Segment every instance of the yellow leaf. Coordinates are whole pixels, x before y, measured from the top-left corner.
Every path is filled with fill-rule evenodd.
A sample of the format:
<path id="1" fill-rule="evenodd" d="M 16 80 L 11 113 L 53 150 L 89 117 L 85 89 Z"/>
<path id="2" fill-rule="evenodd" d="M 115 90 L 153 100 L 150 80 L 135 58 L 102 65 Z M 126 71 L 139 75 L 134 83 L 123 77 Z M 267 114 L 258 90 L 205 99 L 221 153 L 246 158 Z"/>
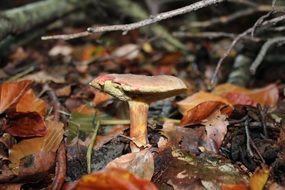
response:
<path id="1" fill-rule="evenodd" d="M 250 189 L 253 190 L 263 190 L 263 188 L 266 183 L 269 176 L 270 172 L 268 168 L 264 168 L 256 170 L 252 176 L 251 175 L 250 182 Z"/>

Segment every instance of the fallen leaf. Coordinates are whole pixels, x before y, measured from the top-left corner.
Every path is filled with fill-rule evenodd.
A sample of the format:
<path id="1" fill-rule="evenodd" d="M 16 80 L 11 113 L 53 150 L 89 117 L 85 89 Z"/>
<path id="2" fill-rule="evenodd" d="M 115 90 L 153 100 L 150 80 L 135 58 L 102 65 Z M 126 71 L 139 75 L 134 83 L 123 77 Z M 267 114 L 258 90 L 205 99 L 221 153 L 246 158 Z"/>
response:
<path id="1" fill-rule="evenodd" d="M 240 104 L 244 103 L 245 99 L 251 99 L 254 101 L 255 105 L 258 103 L 264 105 L 271 106 L 275 106 L 279 98 L 279 92 L 278 88 L 276 84 L 271 84 L 262 88 L 250 90 L 243 87 L 242 87 L 227 83 L 216 86 L 212 93 L 221 96 L 227 96 L 231 102 L 231 103 L 236 104 Z M 227 94 L 232 92 L 234 96 L 235 94 L 235 98 L 230 98 Z"/>
<path id="2" fill-rule="evenodd" d="M 156 157 L 158 163 L 156 166 L 159 174 L 154 176 L 153 179 L 159 185 L 166 182 L 170 185 L 178 190 L 198 189 L 221 189 L 225 184 L 229 185 L 244 184 L 247 186 L 247 176 L 234 165 L 232 164 L 230 160 L 226 160 L 220 156 L 216 154 L 211 154 L 206 152 L 202 154 L 196 156 L 186 151 L 170 147 L 158 153 Z M 206 188 L 205 186 L 210 187 L 210 188 Z M 213 188 L 214 187 L 219 187 L 217 188 Z"/>
<path id="3" fill-rule="evenodd" d="M 78 190 L 95 190 L 93 189 L 100 190 L 157 190 L 157 189 L 154 184 L 146 180 L 141 179 L 137 177 L 125 170 L 118 168 L 112 168 L 97 172 L 87 175 L 83 176 L 78 182 L 75 189 Z"/>
<path id="4" fill-rule="evenodd" d="M 46 133 L 46 125 L 43 119 L 44 118 L 37 113 L 35 112 L 22 113 L 14 112 L 13 113 L 9 113 L 6 122 L 3 127 L 5 132 L 8 133 L 13 136 L 25 137 L 44 136 Z"/>
<path id="5" fill-rule="evenodd" d="M 214 95 L 210 93 L 202 92 L 198 92 L 187 98 L 177 103 L 179 108 L 179 109 L 183 115 L 183 117 L 181 121 L 181 125 L 183 126 L 187 125 L 191 125 L 200 123 L 209 116 L 217 110 L 221 110 L 222 113 L 226 113 L 229 114 L 231 113 L 233 109 L 231 104 L 225 99 L 221 97 Z"/>
<path id="6" fill-rule="evenodd" d="M 219 110 L 218 110 L 211 115 L 204 121 L 201 123 L 205 125 L 206 133 L 207 131 L 206 141 L 208 146 L 206 147 L 204 147 L 208 149 L 208 151 L 212 151 L 216 152 L 221 146 L 224 138 L 227 132 L 227 127 L 229 124 L 230 123 L 226 120 L 228 116 L 221 114 Z M 213 142 L 215 146 L 215 147 L 212 146 Z"/>
<path id="7" fill-rule="evenodd" d="M 117 125 L 113 127 L 105 134 L 103 135 L 98 135 L 96 138 L 96 142 L 93 148 L 95 149 L 93 150 L 97 150 L 102 147 L 102 146 L 118 136 L 122 134 L 123 134 L 124 130 L 128 129 L 130 127 L 126 125 Z M 85 144 L 89 144 L 91 143 L 87 143 Z"/>
<path id="8" fill-rule="evenodd" d="M 150 150 L 150 148 L 147 148 L 139 152 L 137 152 L 129 153 L 118 158 L 114 160 L 107 164 L 106 168 L 120 168 L 125 169 L 139 177 L 150 181 L 153 175 L 154 171 L 154 161 L 153 156 Z"/>
<path id="9" fill-rule="evenodd" d="M 36 72 L 25 76 L 22 78 L 26 80 L 31 80 L 36 82 L 39 83 L 46 83 L 52 81 L 56 83 L 63 83 L 65 82 L 64 75 L 65 74 L 60 73 L 56 73 L 50 74 L 52 73 L 48 73 L 45 71 L 38 71 L 40 72 Z"/>
<path id="10" fill-rule="evenodd" d="M 24 81 L 16 82 L 5 82 L 0 85 L 0 114 L 1 114 L 7 110 L 9 108 L 17 103 L 22 96 L 28 89 L 30 86 L 32 82 L 33 81 L 26 80 L 22 80 Z"/>
<path id="11" fill-rule="evenodd" d="M 95 105 L 95 106 L 99 106 L 98 105 L 103 103 L 111 99 L 112 99 L 112 95 L 111 97 L 109 94 L 102 92 L 98 90 L 95 91 L 95 96 L 93 101 Z"/>
<path id="12" fill-rule="evenodd" d="M 231 102 L 230 104 L 228 100 L 219 96 L 215 95 L 214 94 L 201 91 L 201 92 L 196 93 L 190 96 L 185 99 L 178 102 L 177 103 L 179 111 L 183 114 L 184 114 L 188 111 L 192 109 L 198 105 L 205 102 L 219 102 L 225 105 L 231 106 Z"/>
<path id="13" fill-rule="evenodd" d="M 247 184 L 243 183 L 239 183 L 237 184 L 222 184 L 221 190 L 249 190 L 249 188 Z"/>
<path id="14" fill-rule="evenodd" d="M 5 184 L 1 184 L 0 189 L 1 190 L 21 190 L 22 188 L 21 189 L 22 185 L 23 184 L 12 184 L 9 183 Z"/>
<path id="15" fill-rule="evenodd" d="M 44 116 L 46 112 L 46 107 L 47 107 L 46 103 L 42 100 L 36 97 L 36 96 L 32 90 L 33 89 L 30 89 L 22 96 L 16 106 L 16 111 L 19 112 L 27 113 L 30 112 L 35 112 L 42 116 Z"/>
<path id="16" fill-rule="evenodd" d="M 63 87 L 56 90 L 55 92 L 58 97 L 62 97 L 69 96 L 71 93 L 71 85 L 65 85 L 67 86 L 63 86 Z"/>
<path id="17" fill-rule="evenodd" d="M 115 51 L 113 51 L 111 55 L 117 58 L 121 58 L 125 59 L 130 60 L 137 58 L 140 52 L 140 50 L 137 44 L 126 44 L 122 46 L 117 48 Z"/>
<path id="18" fill-rule="evenodd" d="M 266 183 L 269 176 L 270 172 L 268 168 L 265 167 L 261 169 L 257 169 L 254 173 L 250 178 L 249 183 L 250 181 L 250 189 L 253 190 L 263 190 L 263 188 Z"/>
<path id="19" fill-rule="evenodd" d="M 71 55 L 73 50 L 71 46 L 65 45 L 57 45 L 55 46 L 49 50 L 48 54 L 50 55 L 48 56 L 56 56 L 60 55 L 67 56 Z"/>
<path id="20" fill-rule="evenodd" d="M 25 157 L 29 155 L 34 154 L 41 151 L 44 152 L 56 152 L 63 138 L 63 134 L 64 132 L 63 127 L 63 123 L 54 121 L 47 120 L 46 122 L 48 127 L 47 130 L 47 134 L 43 137 L 37 137 L 29 139 L 25 139 L 14 145 L 10 150 L 9 155 L 9 159 L 11 163 L 11 168 L 16 171 L 18 171 L 19 167 L 20 160 Z"/>

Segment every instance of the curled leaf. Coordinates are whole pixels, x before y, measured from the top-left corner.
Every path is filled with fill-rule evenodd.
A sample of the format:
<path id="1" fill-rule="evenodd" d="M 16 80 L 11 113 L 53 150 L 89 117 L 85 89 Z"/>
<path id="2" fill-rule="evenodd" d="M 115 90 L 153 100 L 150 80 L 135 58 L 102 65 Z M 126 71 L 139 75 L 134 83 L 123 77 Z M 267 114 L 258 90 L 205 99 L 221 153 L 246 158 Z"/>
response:
<path id="1" fill-rule="evenodd" d="M 232 105 L 224 98 L 205 92 L 198 92 L 191 96 L 179 102 L 178 101 L 179 110 L 182 112 L 183 116 L 181 123 L 182 126 L 186 125 L 190 125 L 200 123 L 209 116 L 217 110 L 220 110 L 224 113 L 231 113 L 232 109 Z"/>

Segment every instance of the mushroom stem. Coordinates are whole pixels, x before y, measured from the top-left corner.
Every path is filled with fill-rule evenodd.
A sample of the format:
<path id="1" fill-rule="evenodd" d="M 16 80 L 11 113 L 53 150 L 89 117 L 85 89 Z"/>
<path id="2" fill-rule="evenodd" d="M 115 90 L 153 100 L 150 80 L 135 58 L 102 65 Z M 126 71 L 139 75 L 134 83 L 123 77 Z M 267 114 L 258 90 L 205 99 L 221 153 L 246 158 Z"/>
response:
<path id="1" fill-rule="evenodd" d="M 149 104 L 143 101 L 133 100 L 129 101 L 128 100 L 130 111 L 130 137 L 135 140 L 135 143 L 131 142 L 130 146 L 132 152 L 138 152 L 141 150 L 135 145 L 141 146 L 146 145 L 148 141 L 147 138 L 147 120 L 148 114 Z"/>

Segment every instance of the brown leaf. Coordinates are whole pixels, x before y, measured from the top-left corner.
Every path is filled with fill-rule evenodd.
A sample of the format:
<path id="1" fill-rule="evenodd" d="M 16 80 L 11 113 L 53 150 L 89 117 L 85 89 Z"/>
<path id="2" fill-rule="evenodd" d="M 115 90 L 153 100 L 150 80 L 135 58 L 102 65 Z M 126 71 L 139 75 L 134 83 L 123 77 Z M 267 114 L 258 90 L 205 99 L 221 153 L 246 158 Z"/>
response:
<path id="1" fill-rule="evenodd" d="M 183 117 L 181 121 L 182 126 L 195 124 L 200 123 L 209 116 L 217 110 L 221 110 L 222 113 L 231 113 L 232 109 L 233 109 L 231 104 L 225 99 L 221 97 L 205 92 L 199 92 L 177 103 L 179 107 L 179 109 L 183 115 Z"/>
<path id="2" fill-rule="evenodd" d="M 32 90 L 30 89 L 22 96 L 16 106 L 16 111 L 19 112 L 25 112 L 23 113 L 31 112 L 35 112 L 42 116 L 44 116 L 46 112 L 46 103 L 42 100 L 36 97 L 36 96 Z"/>
<path id="3" fill-rule="evenodd" d="M 209 151 L 214 151 L 214 152 L 219 149 L 222 144 L 224 138 L 227 132 L 227 127 L 229 123 L 226 119 L 227 119 L 227 116 L 220 113 L 220 111 L 218 110 L 208 117 L 202 124 L 204 123 L 207 134 L 206 141 L 208 146 L 206 147 Z M 213 147 L 210 145 L 214 142 L 215 144 L 215 149 L 213 150 Z"/>
<path id="4" fill-rule="evenodd" d="M 263 188 L 266 183 L 269 176 L 270 172 L 268 168 L 264 168 L 256 170 L 252 176 L 250 178 L 250 189 L 253 190 L 263 190 Z"/>
<path id="5" fill-rule="evenodd" d="M 75 190 L 92 190 L 96 189 L 97 190 L 157 190 L 157 189 L 154 184 L 146 180 L 143 180 L 137 177 L 125 170 L 118 168 L 111 168 L 105 170 L 94 173 L 81 177 L 81 178 L 76 186 Z"/>
<path id="6" fill-rule="evenodd" d="M 120 168 L 125 169 L 139 177 L 143 179 L 150 180 L 151 180 L 152 177 L 154 172 L 154 161 L 153 156 L 149 148 L 148 148 L 138 152 L 129 153 L 118 158 L 117 158 L 109 163 L 106 167 L 107 168 Z"/>
<path id="7" fill-rule="evenodd" d="M 231 103 L 236 104 L 243 104 L 246 98 L 247 99 L 251 99 L 256 103 L 269 106 L 275 106 L 279 98 L 279 93 L 278 88 L 275 84 L 271 84 L 262 88 L 251 90 L 242 87 L 227 83 L 219 85 L 213 90 L 214 94 L 222 96 L 226 96 L 227 93 L 234 93 L 233 95 L 237 96 L 235 97 L 237 98 L 230 98 Z M 227 98 L 229 98 L 229 95 L 227 95 Z M 240 94 L 240 97 L 237 95 Z M 245 97 L 247 96 L 248 98 Z"/>
<path id="8" fill-rule="evenodd" d="M 30 86 L 32 82 L 33 81 L 26 80 L 22 80 L 24 81 L 16 82 L 6 82 L 1 84 L 0 87 L 0 114 L 1 114 L 7 110 L 9 108 L 17 103 L 22 96 L 28 89 Z"/>
<path id="9" fill-rule="evenodd" d="M 4 128 L 5 132 L 6 132 L 12 135 L 12 136 L 27 137 L 42 136 L 46 134 L 46 126 L 42 116 L 35 112 L 21 113 L 13 112 L 15 113 L 9 113 L 8 116 L 6 123 L 4 124 Z"/>
<path id="10" fill-rule="evenodd" d="M 47 120 L 49 121 L 46 121 L 48 127 L 47 134 L 43 137 L 39 137 L 28 139 L 23 140 L 21 141 L 17 144 L 13 146 L 9 153 L 9 159 L 11 162 L 11 167 L 15 170 L 17 171 L 19 166 L 20 160 L 25 157 L 32 154 L 42 151 L 43 152 L 56 152 L 62 140 L 64 131 L 63 129 L 63 125 L 61 122 L 51 121 Z"/>

